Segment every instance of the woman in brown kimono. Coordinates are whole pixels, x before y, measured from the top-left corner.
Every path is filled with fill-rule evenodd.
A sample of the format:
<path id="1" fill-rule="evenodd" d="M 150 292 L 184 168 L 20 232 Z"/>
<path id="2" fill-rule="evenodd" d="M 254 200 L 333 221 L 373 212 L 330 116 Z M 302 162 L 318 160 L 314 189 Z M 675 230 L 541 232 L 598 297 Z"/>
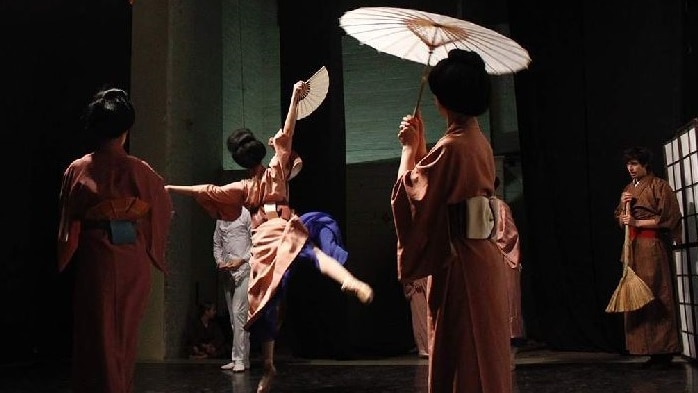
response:
<path id="1" fill-rule="evenodd" d="M 74 393 L 127 393 L 132 391 L 139 325 L 145 311 L 151 286 L 151 265 L 166 273 L 165 250 L 171 216 L 172 204 L 161 177 L 144 161 L 128 154 L 123 147 L 135 117 L 135 112 L 125 91 L 118 89 L 109 89 L 96 94 L 86 111 L 86 131 L 98 141 L 96 150 L 72 162 L 65 171 L 60 196 L 60 223 L 57 246 L 58 267 L 61 272 L 71 263 L 75 271 L 72 384 Z"/>
<path id="2" fill-rule="evenodd" d="M 666 368 L 671 363 L 673 355 L 681 352 L 681 345 L 678 335 L 676 303 L 670 257 L 671 245 L 675 242 L 681 242 L 681 214 L 677 197 L 668 182 L 653 175 L 649 166 L 651 159 L 651 152 L 645 148 L 635 147 L 626 150 L 623 156 L 631 181 L 624 189 L 614 215 L 621 226 L 628 225 L 630 237 L 630 254 L 628 260 L 629 267 L 650 287 L 655 299 L 641 309 L 625 313 L 626 348 L 631 355 L 651 355 L 642 367 Z M 625 212 L 627 204 L 630 211 Z"/>
<path id="3" fill-rule="evenodd" d="M 392 191 L 391 200 L 397 235 L 398 278 L 404 283 L 430 275 L 428 287 L 430 353 L 428 392 L 433 393 L 509 393 L 512 389 L 509 340 L 510 332 L 505 265 L 499 250 L 493 239 L 495 215 L 490 202 L 494 193 L 495 163 L 491 145 L 479 128 L 477 117 L 488 109 L 490 84 L 483 60 L 475 53 L 454 49 L 430 71 L 428 78 L 429 87 L 435 96 L 437 109 L 446 121 L 446 132 L 432 149 L 427 153 L 423 123 L 419 113 L 404 117 L 398 132 L 402 153 L 397 179 Z"/>
<path id="4" fill-rule="evenodd" d="M 320 272 L 341 284 L 341 289 L 355 296 L 363 303 L 370 303 L 374 294 L 371 287 L 353 276 L 336 257 L 312 242 L 305 224 L 289 205 L 289 182 L 300 170 L 303 161 L 292 151 L 292 142 L 297 116 L 297 102 L 307 89 L 307 84 L 301 80 L 295 84 L 284 126 L 268 141 L 275 153 L 267 168 L 262 163 L 267 148 L 247 129 L 236 130 L 228 139 L 228 149 L 236 163 L 250 171 L 250 178 L 220 186 L 209 184 L 189 186 L 166 185 L 169 191 L 191 196 L 215 219 L 235 220 L 244 205 L 252 215 L 253 234 L 252 238 L 251 275 L 248 288 L 249 314 L 245 327 L 261 341 L 265 372 L 258 386 L 257 392 L 269 392 L 275 373 L 273 357 L 275 335 L 277 331 L 278 292 L 291 265 L 298 256 L 310 254 Z"/>

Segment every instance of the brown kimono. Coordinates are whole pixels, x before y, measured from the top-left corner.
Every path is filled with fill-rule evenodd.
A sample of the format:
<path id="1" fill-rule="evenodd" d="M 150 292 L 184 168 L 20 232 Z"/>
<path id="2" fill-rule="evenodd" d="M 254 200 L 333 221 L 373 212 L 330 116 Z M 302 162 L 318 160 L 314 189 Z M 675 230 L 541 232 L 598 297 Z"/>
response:
<path id="1" fill-rule="evenodd" d="M 63 271 L 71 261 L 75 271 L 74 303 L 73 374 L 73 391 L 77 393 L 131 393 L 137 346 L 138 329 L 147 304 L 151 285 L 151 264 L 166 273 L 165 252 L 172 208 L 170 197 L 164 186 L 164 181 L 146 162 L 127 154 L 123 147 L 103 149 L 73 161 L 65 171 L 60 196 L 60 210 L 61 218 L 58 237 L 58 269 Z M 130 233 L 136 236 L 122 244 L 114 244 L 111 239 L 110 223 L 120 219 L 136 231 Z"/>
<path id="2" fill-rule="evenodd" d="M 428 356 L 429 352 L 427 309 L 428 307 L 426 293 L 428 277 L 424 277 L 411 282 L 403 284 L 403 292 L 409 304 L 411 313 L 412 330 L 417 352 L 420 357 L 424 357 Z"/>
<path id="3" fill-rule="evenodd" d="M 679 204 L 674 192 L 665 180 L 649 174 L 641 178 L 637 186 L 631 183 L 625 187 L 624 192 L 631 192 L 635 198 L 631 205 L 632 216 L 637 220 L 658 219 L 659 230 L 647 230 L 631 227 L 631 245 L 628 265 L 650 287 L 655 299 L 643 308 L 635 311 L 625 313 L 626 348 L 630 354 L 640 355 L 663 354 L 674 354 L 682 351 L 678 335 L 676 304 L 674 288 L 674 277 L 672 272 L 670 255 L 672 241 L 681 241 L 681 214 Z M 616 219 L 623 213 L 624 208 L 620 203 L 615 212 Z"/>
<path id="4" fill-rule="evenodd" d="M 523 337 L 523 322 L 521 308 L 521 283 L 520 244 L 518 230 L 513 219 L 510 207 L 503 200 L 497 199 L 498 213 L 497 227 L 495 239 L 507 265 L 511 269 L 507 269 L 507 279 L 510 316 L 511 338 L 518 338 Z"/>
<path id="5" fill-rule="evenodd" d="M 458 124 L 450 126 L 446 133 L 419 163 L 397 181 L 392 190 L 391 201 L 397 236 L 398 278 L 404 283 L 430 275 L 428 290 L 430 347 L 432 351 L 429 361 L 429 393 L 457 392 L 462 393 L 506 393 L 512 390 L 509 339 L 510 335 L 506 277 L 506 266 L 494 241 L 490 239 L 469 239 L 464 236 L 449 236 L 449 220 L 456 221 L 460 218 L 449 216 L 449 205 L 456 205 L 476 196 L 490 197 L 494 194 L 495 164 L 491 146 L 476 124 L 467 128 Z"/>
<path id="6" fill-rule="evenodd" d="M 233 220 L 238 217 L 243 205 L 251 212 L 253 232 L 252 237 L 252 254 L 250 259 L 251 275 L 248 288 L 249 314 L 245 327 L 247 330 L 259 316 L 259 313 L 277 291 L 282 277 L 303 247 L 308 237 L 307 230 L 298 216 L 288 206 L 288 183 L 295 173 L 299 171 L 303 163 L 291 149 L 291 137 L 279 133 L 274 138 L 275 154 L 272 158 L 267 169 L 258 177 L 240 180 L 244 187 L 243 200 L 239 200 L 239 194 L 231 190 L 231 184 L 222 186 L 208 185 L 194 186 L 194 198 L 211 216 L 217 219 Z M 273 204 L 280 208 L 280 217 L 268 218 L 263 209 L 264 204 Z"/>

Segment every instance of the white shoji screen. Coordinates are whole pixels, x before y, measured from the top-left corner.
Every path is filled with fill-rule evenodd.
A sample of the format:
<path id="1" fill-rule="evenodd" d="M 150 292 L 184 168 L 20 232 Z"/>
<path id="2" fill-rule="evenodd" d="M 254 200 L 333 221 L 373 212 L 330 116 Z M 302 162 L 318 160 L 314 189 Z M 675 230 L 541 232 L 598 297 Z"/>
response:
<path id="1" fill-rule="evenodd" d="M 698 199 L 698 145 L 697 141 L 698 119 L 694 119 L 678 130 L 674 137 L 664 145 L 664 153 L 667 172 L 667 179 L 677 195 L 681 207 L 683 230 L 683 243 L 674 246 L 674 254 L 676 282 L 680 321 L 681 337 L 683 344 L 683 355 L 698 360 L 697 348 L 698 336 L 698 225 L 696 206 Z"/>

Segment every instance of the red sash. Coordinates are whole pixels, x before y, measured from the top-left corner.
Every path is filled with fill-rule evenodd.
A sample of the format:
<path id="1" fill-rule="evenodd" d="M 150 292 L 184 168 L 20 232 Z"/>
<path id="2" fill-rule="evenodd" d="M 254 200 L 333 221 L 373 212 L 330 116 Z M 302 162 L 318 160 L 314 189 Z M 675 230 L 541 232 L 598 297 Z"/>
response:
<path id="1" fill-rule="evenodd" d="M 630 226 L 629 229 L 629 234 L 631 239 L 640 238 L 659 238 L 659 230 L 652 228 L 641 228 Z"/>

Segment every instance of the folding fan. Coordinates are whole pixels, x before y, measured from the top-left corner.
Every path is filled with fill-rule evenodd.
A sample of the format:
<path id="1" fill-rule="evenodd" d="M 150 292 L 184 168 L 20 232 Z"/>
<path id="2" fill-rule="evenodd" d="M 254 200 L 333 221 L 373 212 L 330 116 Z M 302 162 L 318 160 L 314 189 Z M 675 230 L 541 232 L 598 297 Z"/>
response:
<path id="1" fill-rule="evenodd" d="M 329 85 L 329 79 L 328 72 L 325 66 L 323 66 L 306 81 L 308 88 L 306 94 L 302 97 L 300 99 L 297 106 L 297 119 L 299 120 L 307 116 L 320 106 L 327 94 Z"/>

